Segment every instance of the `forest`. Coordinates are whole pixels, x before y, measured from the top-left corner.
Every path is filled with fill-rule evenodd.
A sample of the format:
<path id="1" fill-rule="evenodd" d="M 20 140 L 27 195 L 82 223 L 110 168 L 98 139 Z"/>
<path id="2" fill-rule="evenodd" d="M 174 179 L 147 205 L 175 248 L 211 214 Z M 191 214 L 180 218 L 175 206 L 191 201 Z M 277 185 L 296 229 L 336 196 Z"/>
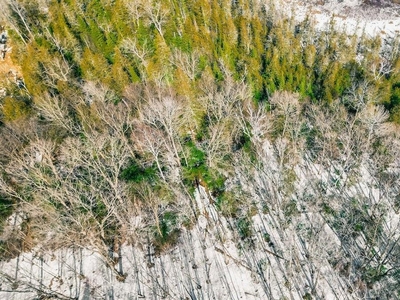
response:
<path id="1" fill-rule="evenodd" d="M 6 263 L 31 251 L 43 253 L 67 249 L 94 250 L 119 283 L 131 279 L 133 271 L 122 267 L 123 251 L 128 244 L 142 250 L 151 247 L 154 257 L 162 257 L 191 243 L 188 234 L 200 226 L 218 242 L 233 241 L 246 269 L 254 273 L 263 286 L 259 299 L 324 299 L 328 289 L 322 281 L 319 269 L 326 264 L 335 276 L 331 288 L 335 299 L 400 299 L 400 130 L 400 46 L 398 37 L 384 39 L 339 31 L 333 19 L 325 30 L 315 30 L 312 15 L 300 23 L 276 8 L 272 1 L 240 0 L 5 0 L 6 8 L 0 14 L 11 51 L 8 55 L 21 71 L 15 79 L 1 78 L 0 115 L 0 261 Z M 183 293 L 192 299 L 210 299 L 219 293 L 182 286 L 179 292 L 157 281 L 148 292 L 151 299 L 185 299 Z M 36 285 L 0 271 L 1 282 L 12 284 L 14 291 L 25 284 L 44 299 L 80 299 L 82 291 L 56 292 L 41 282 Z M 280 280 L 266 280 L 268 254 L 277 261 L 285 261 Z M 127 296 L 113 296 L 107 291 L 108 299 L 132 299 Z M 94 299 L 105 299 L 105 294 L 94 292 Z M 239 299 L 233 293 L 220 299 Z M 326 227 L 334 237 L 322 242 L 328 235 Z M 82 269 L 73 276 L 81 279 Z"/>

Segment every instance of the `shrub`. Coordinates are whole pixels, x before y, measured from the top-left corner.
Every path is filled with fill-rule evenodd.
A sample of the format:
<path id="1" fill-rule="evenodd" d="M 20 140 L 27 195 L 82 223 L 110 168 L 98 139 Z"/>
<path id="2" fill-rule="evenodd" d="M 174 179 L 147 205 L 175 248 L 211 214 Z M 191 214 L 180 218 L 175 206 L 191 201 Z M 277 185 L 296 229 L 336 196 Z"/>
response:
<path id="1" fill-rule="evenodd" d="M 157 174 L 156 168 L 155 166 L 151 166 L 146 168 L 139 166 L 136 162 L 132 160 L 129 165 L 129 166 L 124 169 L 121 173 L 121 179 L 122 179 L 129 182 L 139 183 L 143 181 L 145 181 L 152 182 L 156 180 Z"/>
<path id="2" fill-rule="evenodd" d="M 170 211 L 166 211 L 160 218 L 160 222 L 159 226 L 161 233 L 157 230 L 155 230 L 153 241 L 156 253 L 160 253 L 176 244 L 178 242 L 180 231 L 177 227 L 177 221 L 178 217 L 176 213 Z"/>
<path id="3" fill-rule="evenodd" d="M 6 219 L 12 214 L 13 208 L 13 202 L 0 195 L 0 233 L 1 233 L 3 229 L 3 225 Z"/>

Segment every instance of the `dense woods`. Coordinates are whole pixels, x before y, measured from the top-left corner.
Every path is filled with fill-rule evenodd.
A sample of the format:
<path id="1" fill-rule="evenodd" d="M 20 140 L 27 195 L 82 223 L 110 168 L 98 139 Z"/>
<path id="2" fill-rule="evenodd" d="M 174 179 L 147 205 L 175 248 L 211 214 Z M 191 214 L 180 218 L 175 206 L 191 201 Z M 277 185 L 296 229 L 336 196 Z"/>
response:
<path id="1" fill-rule="evenodd" d="M 342 245 L 327 260 L 344 279 L 352 294 L 369 299 L 389 292 L 387 297 L 400 297 L 400 266 L 399 223 L 394 221 L 400 210 L 398 183 L 400 103 L 400 47 L 398 38 L 385 40 L 337 31 L 333 20 L 326 30 L 315 31 L 311 17 L 299 23 L 264 1 L 188 0 L 89 0 L 44 1 L 40 0 L 7 0 L 8 10 L 1 12 L 13 47 L 12 60 L 21 66 L 21 78 L 16 82 L 4 82 L 5 92 L 1 97 L 0 154 L 0 229 L 4 230 L 0 244 L 0 258 L 9 259 L 38 246 L 48 251 L 65 247 L 92 248 L 102 256 L 107 265 L 122 282 L 127 275 L 116 263 L 112 253 L 125 244 L 134 245 L 150 243 L 158 256 L 179 243 L 182 233 L 191 230 L 201 216 L 213 218 L 196 204 L 195 194 L 204 191 L 219 214 L 228 220 L 240 249 L 254 249 L 257 235 L 251 224 L 255 215 L 274 215 L 280 227 L 293 229 L 300 237 L 316 247 L 316 224 L 328 224 Z M 19 226 L 5 223 L 12 214 L 21 220 Z M 302 299 L 318 298 L 317 287 Z M 319 214 L 317 219 L 299 220 L 310 213 Z M 264 233 L 264 240 L 271 244 L 269 233 Z M 310 267 L 316 258 L 310 254 Z"/>

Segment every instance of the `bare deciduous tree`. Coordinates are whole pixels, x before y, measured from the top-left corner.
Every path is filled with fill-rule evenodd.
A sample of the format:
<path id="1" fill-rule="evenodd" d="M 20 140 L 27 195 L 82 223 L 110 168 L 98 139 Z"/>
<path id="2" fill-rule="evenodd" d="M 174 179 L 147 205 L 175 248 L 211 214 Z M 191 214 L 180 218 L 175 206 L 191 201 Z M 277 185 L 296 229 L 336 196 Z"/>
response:
<path id="1" fill-rule="evenodd" d="M 202 89 L 204 94 L 203 101 L 209 125 L 209 139 L 203 144 L 206 151 L 209 165 L 215 167 L 224 160 L 224 156 L 231 152 L 234 139 L 238 134 L 242 123 L 243 128 L 243 119 L 242 108 L 243 102 L 248 102 L 251 98 L 251 93 L 249 88 L 243 81 L 237 82 L 233 79 L 232 74 L 222 66 L 226 79 L 222 82 L 220 90 L 217 90 L 214 83 L 207 77 L 203 78 L 202 85 Z"/>
<path id="2" fill-rule="evenodd" d="M 69 109 L 70 109 L 63 99 L 48 94 L 44 94 L 41 98 L 36 100 L 35 106 L 38 111 L 44 119 L 66 130 L 71 133 L 75 133 L 80 130 L 80 126 L 73 121 L 69 115 Z"/>
<path id="3" fill-rule="evenodd" d="M 200 57 L 200 53 L 199 52 L 195 50 L 188 54 L 183 52 L 179 50 L 174 50 L 173 55 L 171 63 L 175 65 L 181 69 L 191 81 L 195 80 L 195 79 L 198 74 L 199 70 L 199 65 L 198 67 Z"/>
<path id="4" fill-rule="evenodd" d="M 389 118 L 389 114 L 383 106 L 376 106 L 371 104 L 367 106 L 360 112 L 359 116 L 360 120 L 364 123 L 367 128 L 367 146 L 369 146 L 369 144 L 373 135 L 382 128 L 382 123 L 384 123 Z"/>
<path id="5" fill-rule="evenodd" d="M 137 201 L 141 203 L 141 205 L 145 210 L 149 210 L 154 220 L 153 222 L 148 222 L 151 224 L 155 224 L 157 232 L 161 238 L 163 234 L 161 227 L 161 222 L 160 218 L 162 214 L 166 209 L 168 202 L 167 195 L 168 191 L 166 189 L 164 196 L 160 191 L 156 192 L 150 184 L 144 182 L 134 187 L 135 193 L 138 198 Z M 161 189 L 165 189 L 167 187 L 161 187 Z"/>
<path id="6" fill-rule="evenodd" d="M 152 160 L 156 163 L 159 173 L 161 177 L 165 182 L 166 178 L 162 169 L 162 168 L 166 163 L 164 157 L 167 151 L 165 138 L 162 131 L 156 128 L 144 125 L 138 122 L 136 124 L 131 138 L 137 152 L 143 155 L 143 154 L 150 153 L 152 157 L 151 161 Z"/>
<path id="7" fill-rule="evenodd" d="M 285 135 L 289 129 L 290 125 L 297 119 L 300 113 L 299 95 L 291 93 L 286 91 L 276 92 L 271 96 L 270 101 L 272 107 L 275 108 L 276 114 L 282 116 L 284 120 L 283 119 L 282 132 L 282 136 L 286 136 Z M 292 134 L 290 131 L 289 133 L 291 136 Z"/>
<path id="8" fill-rule="evenodd" d="M 163 36 L 163 26 L 167 19 L 169 14 L 169 10 L 166 6 L 162 1 L 154 0 L 150 1 L 145 1 L 143 4 L 143 9 L 146 15 L 149 19 L 152 24 L 153 24 L 160 35 L 162 38 Z"/>
<path id="9" fill-rule="evenodd" d="M 67 82 L 71 79 L 70 78 L 69 76 L 72 70 L 72 68 L 66 60 L 62 58 L 57 57 L 55 58 L 45 64 L 43 64 L 43 74 L 44 80 L 49 86 L 53 88 L 57 88 L 57 83 L 58 81 Z"/>
<path id="10" fill-rule="evenodd" d="M 155 128 L 160 129 L 166 133 L 168 143 L 166 144 L 170 149 L 174 155 L 175 164 L 180 165 L 180 159 L 179 152 L 181 152 L 181 145 L 179 139 L 179 133 L 182 127 L 182 117 L 184 114 L 184 110 L 182 104 L 175 98 L 171 95 L 161 96 L 163 95 L 153 96 L 150 94 L 146 101 L 139 111 L 140 117 L 143 122 Z"/>
<path id="11" fill-rule="evenodd" d="M 2 19 L 7 20 L 7 22 L 20 37 L 22 41 L 26 44 L 29 38 L 31 38 L 34 36 L 28 23 L 26 10 L 21 2 L 16 0 L 2 0 L 2 7 L 5 8 L 1 10 L 1 15 Z M 28 36 L 25 35 L 24 32 L 19 29 L 19 27 L 14 18 L 11 17 L 12 12 L 16 14 L 23 25 L 25 30 L 28 34 Z"/>
<path id="12" fill-rule="evenodd" d="M 138 45 L 137 41 L 133 38 L 128 38 L 124 40 L 123 40 L 121 44 L 121 48 L 123 52 L 132 54 L 137 58 L 140 60 L 141 64 L 144 68 L 145 69 L 147 67 L 148 63 L 147 59 L 151 53 L 150 54 L 150 50 L 145 43 L 143 46 Z"/>

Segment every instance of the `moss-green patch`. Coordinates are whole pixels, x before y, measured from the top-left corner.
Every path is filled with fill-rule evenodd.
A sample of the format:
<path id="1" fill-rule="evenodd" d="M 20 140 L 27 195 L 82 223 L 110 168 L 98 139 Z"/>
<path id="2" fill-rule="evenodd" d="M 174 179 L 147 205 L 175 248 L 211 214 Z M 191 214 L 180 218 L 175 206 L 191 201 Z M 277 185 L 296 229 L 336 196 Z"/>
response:
<path id="1" fill-rule="evenodd" d="M 144 167 L 138 165 L 133 159 L 128 166 L 121 173 L 121 179 L 122 179 L 129 182 L 139 183 L 143 181 L 146 181 L 151 182 L 156 180 L 157 176 L 157 171 L 155 166 L 151 166 L 146 168 L 142 168 Z"/>
<path id="2" fill-rule="evenodd" d="M 246 216 L 238 219 L 236 225 L 237 223 L 238 232 L 241 239 L 244 240 L 251 238 L 252 234 L 252 228 L 250 219 Z"/>
<path id="3" fill-rule="evenodd" d="M 12 214 L 14 206 L 14 203 L 10 200 L 0 195 L 0 233 L 1 233 L 3 229 L 4 223 L 8 217 Z"/>
<path id="4" fill-rule="evenodd" d="M 213 197 L 219 197 L 224 192 L 225 188 L 224 184 L 225 182 L 225 178 L 215 170 L 211 169 L 207 166 L 206 159 L 206 154 L 195 145 L 193 141 L 189 139 L 185 144 L 186 156 L 186 161 L 182 160 L 183 178 L 184 183 L 189 187 L 194 188 L 194 185 L 201 183 L 210 191 Z"/>
<path id="5" fill-rule="evenodd" d="M 237 194 L 232 191 L 226 191 L 225 193 L 216 199 L 216 203 L 217 207 L 225 217 L 235 217 L 238 215 L 239 211 L 239 202 L 236 196 L 236 195 Z"/>
<path id="6" fill-rule="evenodd" d="M 156 253 L 158 254 L 172 246 L 176 244 L 178 241 L 180 233 L 180 229 L 177 226 L 178 215 L 176 213 L 169 211 L 166 212 L 161 215 L 160 220 L 159 228 L 154 228 L 153 244 L 155 248 Z"/>

